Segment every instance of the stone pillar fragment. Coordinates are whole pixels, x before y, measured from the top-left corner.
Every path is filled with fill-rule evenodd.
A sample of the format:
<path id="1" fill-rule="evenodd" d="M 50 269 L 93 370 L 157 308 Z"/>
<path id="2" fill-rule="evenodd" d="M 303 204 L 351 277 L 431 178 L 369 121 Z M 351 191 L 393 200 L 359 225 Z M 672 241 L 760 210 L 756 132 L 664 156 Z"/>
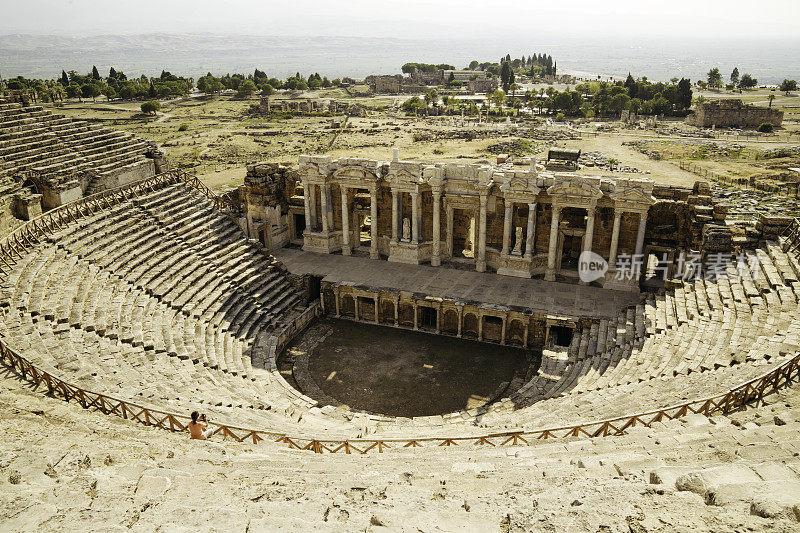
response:
<path id="1" fill-rule="evenodd" d="M 342 255 L 351 255 L 350 235 L 349 218 L 348 193 L 347 189 L 345 186 L 341 186 L 341 197 L 342 219 Z"/>
<path id="2" fill-rule="evenodd" d="M 504 227 L 502 249 L 502 255 L 508 255 L 510 247 L 510 238 L 513 213 L 513 203 L 509 200 L 505 200 Z"/>
<path id="3" fill-rule="evenodd" d="M 303 185 L 304 197 L 304 202 L 305 222 L 306 230 L 310 232 L 314 229 L 312 228 L 311 207 L 311 200 L 310 187 L 307 183 Z"/>
<path id="4" fill-rule="evenodd" d="M 527 224 L 527 229 L 525 251 L 525 258 L 529 259 L 532 257 L 535 244 L 535 226 L 537 203 L 528 204 L 529 208 Z"/>
<path id="5" fill-rule="evenodd" d="M 481 272 L 485 272 L 486 268 L 486 226 L 487 204 L 488 199 L 486 194 L 482 194 L 480 197 L 479 222 L 478 243 L 476 257 L 476 271 Z"/>
<path id="6" fill-rule="evenodd" d="M 439 190 L 433 190 L 433 243 L 431 263 L 432 266 L 439 266 L 441 263 L 441 252 L 440 248 L 441 246 L 440 215 L 441 193 Z"/>
<path id="7" fill-rule="evenodd" d="M 643 250 L 646 226 L 646 221 L 647 213 L 643 212 L 639 214 L 639 220 L 637 236 L 635 252 L 636 255 L 641 255 Z"/>
<path id="8" fill-rule="evenodd" d="M 322 185 L 320 191 L 321 208 L 322 224 L 322 232 L 327 234 L 329 227 L 328 225 L 329 221 L 329 206 L 328 202 L 329 196 L 329 185 Z"/>
<path id="9" fill-rule="evenodd" d="M 608 260 L 610 269 L 615 269 L 616 263 L 616 258 L 618 250 L 620 224 L 622 212 L 615 208 L 613 227 L 610 247 L 609 258 Z"/>
<path id="10" fill-rule="evenodd" d="M 558 234 L 560 213 L 561 207 L 556 205 L 552 206 L 551 222 L 550 235 L 548 251 L 548 263 L 544 278 L 546 281 L 555 281 L 555 270 Z"/>
<path id="11" fill-rule="evenodd" d="M 399 210 L 399 193 L 396 189 L 392 189 L 392 229 L 391 240 L 394 244 L 400 240 L 400 236 L 398 235 L 399 227 L 399 219 L 400 215 Z"/>
<path id="12" fill-rule="evenodd" d="M 370 226 L 371 230 L 370 235 L 370 259 L 379 259 L 378 246 L 378 217 L 377 194 L 377 188 L 372 188 L 370 191 Z"/>
<path id="13" fill-rule="evenodd" d="M 419 242 L 420 229 L 419 208 L 419 192 L 411 192 L 412 206 L 412 216 L 411 220 L 412 230 L 412 244 L 418 244 Z"/>

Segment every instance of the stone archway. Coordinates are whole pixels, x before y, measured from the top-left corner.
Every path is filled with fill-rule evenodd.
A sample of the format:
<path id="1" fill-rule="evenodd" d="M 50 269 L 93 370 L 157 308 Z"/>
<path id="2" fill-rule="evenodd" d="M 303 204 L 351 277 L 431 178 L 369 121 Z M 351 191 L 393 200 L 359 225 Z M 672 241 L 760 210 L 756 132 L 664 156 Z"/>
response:
<path id="1" fill-rule="evenodd" d="M 458 312 L 454 309 L 447 309 L 443 311 L 441 326 L 441 331 L 446 334 L 456 335 L 458 332 Z"/>
<path id="2" fill-rule="evenodd" d="M 380 323 L 389 324 L 394 324 L 395 315 L 394 317 L 395 307 L 394 302 L 390 300 L 380 300 L 380 313 L 379 315 Z"/>
<path id="3" fill-rule="evenodd" d="M 413 327 L 414 323 L 414 310 L 413 306 L 409 303 L 404 303 L 400 302 L 398 309 L 398 324 L 406 326 Z"/>
<path id="4" fill-rule="evenodd" d="M 355 303 L 354 299 L 352 295 L 344 295 L 340 297 L 340 313 L 342 316 L 346 316 L 355 318 Z"/>
<path id="5" fill-rule="evenodd" d="M 463 319 L 462 336 L 469 338 L 477 339 L 478 335 L 478 316 L 473 313 L 465 313 Z"/>

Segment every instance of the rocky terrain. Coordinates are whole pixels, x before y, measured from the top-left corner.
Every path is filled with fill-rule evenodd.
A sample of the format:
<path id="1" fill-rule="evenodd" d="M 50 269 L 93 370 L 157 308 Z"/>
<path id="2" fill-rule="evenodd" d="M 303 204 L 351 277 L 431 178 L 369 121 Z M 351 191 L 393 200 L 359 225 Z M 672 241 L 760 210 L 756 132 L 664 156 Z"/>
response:
<path id="1" fill-rule="evenodd" d="M 159 531 L 219 530 L 224 531 L 318 530 L 323 531 L 675 531 L 796 531 L 800 517 L 800 395 L 794 389 L 769 398 L 770 405 L 730 415 L 706 418 L 698 414 L 651 429 L 636 428 L 628 436 L 539 442 L 529 447 L 405 449 L 370 455 L 317 455 L 272 443 L 252 445 L 219 440 L 191 441 L 186 434 L 174 434 L 93 412 L 44 396 L 7 372 L 0 379 L 0 529 L 4 531 L 60 531 L 64 529 Z"/>

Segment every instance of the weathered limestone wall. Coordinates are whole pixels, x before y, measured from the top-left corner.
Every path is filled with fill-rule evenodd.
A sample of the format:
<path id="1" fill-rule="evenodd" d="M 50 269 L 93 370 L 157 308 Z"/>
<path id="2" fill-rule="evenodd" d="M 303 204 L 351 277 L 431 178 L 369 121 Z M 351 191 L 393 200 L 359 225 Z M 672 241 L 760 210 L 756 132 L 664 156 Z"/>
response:
<path id="1" fill-rule="evenodd" d="M 693 115 L 687 116 L 686 123 L 701 127 L 756 127 L 763 123 L 770 123 L 777 127 L 782 124 L 784 113 L 780 110 L 744 104 L 741 99 L 726 99 L 707 102 L 700 105 Z"/>

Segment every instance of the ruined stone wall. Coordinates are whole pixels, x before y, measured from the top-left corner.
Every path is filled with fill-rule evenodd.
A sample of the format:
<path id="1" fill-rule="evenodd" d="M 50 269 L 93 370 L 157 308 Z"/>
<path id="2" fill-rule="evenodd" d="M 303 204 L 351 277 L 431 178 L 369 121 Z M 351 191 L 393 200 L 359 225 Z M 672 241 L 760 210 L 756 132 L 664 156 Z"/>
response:
<path id="1" fill-rule="evenodd" d="M 763 123 L 770 123 L 777 127 L 781 125 L 784 113 L 776 109 L 760 107 L 744 104 L 740 99 L 728 99 L 702 103 L 692 116 L 688 117 L 686 122 L 699 127 L 756 127 Z"/>
<path id="2" fill-rule="evenodd" d="M 496 79 L 486 78 L 478 78 L 480 79 L 469 80 L 468 90 L 472 93 L 491 93 L 498 87 Z"/>

